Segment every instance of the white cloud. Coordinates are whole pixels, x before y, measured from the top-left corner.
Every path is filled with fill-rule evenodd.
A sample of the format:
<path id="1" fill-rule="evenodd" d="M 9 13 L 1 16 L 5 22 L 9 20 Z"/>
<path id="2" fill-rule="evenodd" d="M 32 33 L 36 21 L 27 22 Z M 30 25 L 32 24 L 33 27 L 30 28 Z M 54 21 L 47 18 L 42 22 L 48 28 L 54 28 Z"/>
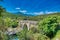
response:
<path id="1" fill-rule="evenodd" d="M 24 13 L 28 12 L 25 10 L 20 10 L 20 12 Z"/>
<path id="2" fill-rule="evenodd" d="M 45 13 L 42 11 L 40 12 L 34 12 L 33 14 L 37 15 L 41 15 Z"/>
<path id="3" fill-rule="evenodd" d="M 42 11 L 40 12 L 36 12 L 30 13 L 33 15 L 41 15 L 45 13 Z"/>
<path id="4" fill-rule="evenodd" d="M 37 12 L 27 13 L 25 14 L 34 15 L 41 15 L 45 13 L 42 11 L 41 12 Z"/>
<path id="5" fill-rule="evenodd" d="M 50 11 L 45 11 L 46 15 L 47 14 L 57 13 L 57 11 L 52 11 L 54 12 Z"/>
<path id="6" fill-rule="evenodd" d="M 57 11 L 51 12 L 53 11 L 47 11 L 43 12 L 45 11 L 41 11 L 39 12 L 28 13 L 34 15 L 39 15 L 48 14 L 57 13 Z"/>
<path id="7" fill-rule="evenodd" d="M 17 7 L 16 9 L 21 9 Z"/>
<path id="8" fill-rule="evenodd" d="M 22 10 L 18 7 L 14 9 L 18 9 L 19 12 L 26 13 L 28 11 L 26 10 Z"/>

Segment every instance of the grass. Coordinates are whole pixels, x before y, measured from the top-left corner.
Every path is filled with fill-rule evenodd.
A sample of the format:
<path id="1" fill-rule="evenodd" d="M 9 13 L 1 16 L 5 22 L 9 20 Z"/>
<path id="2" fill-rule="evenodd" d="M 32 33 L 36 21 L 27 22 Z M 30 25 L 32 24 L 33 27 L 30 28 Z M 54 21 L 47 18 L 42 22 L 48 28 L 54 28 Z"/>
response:
<path id="1" fill-rule="evenodd" d="M 60 30 L 59 30 L 56 35 L 52 40 L 60 40 Z"/>

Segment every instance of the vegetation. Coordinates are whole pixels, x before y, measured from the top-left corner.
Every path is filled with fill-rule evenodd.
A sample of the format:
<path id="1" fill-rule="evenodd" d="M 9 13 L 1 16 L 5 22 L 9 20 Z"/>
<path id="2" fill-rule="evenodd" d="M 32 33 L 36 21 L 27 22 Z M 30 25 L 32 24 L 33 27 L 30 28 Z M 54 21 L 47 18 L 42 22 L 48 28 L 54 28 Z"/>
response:
<path id="1" fill-rule="evenodd" d="M 8 37 L 8 35 L 6 33 L 8 27 L 12 27 L 12 25 L 13 25 L 17 26 L 15 25 L 19 26 L 16 24 L 18 24 L 15 18 L 15 20 L 11 20 L 13 19 L 10 17 L 5 17 L 6 13 L 5 15 L 3 14 L 7 12 L 5 10 L 3 7 L 0 7 L 0 40 L 9 40 Z"/>
<path id="2" fill-rule="evenodd" d="M 0 40 L 9 40 L 9 35 L 6 34 L 6 32 L 9 27 L 14 28 L 16 28 L 18 25 L 18 20 L 28 20 L 26 19 L 31 20 L 38 21 L 38 25 L 37 23 L 38 27 L 35 28 L 35 27 L 30 28 L 30 30 L 28 30 L 26 23 L 23 28 L 23 30 L 22 30 L 18 33 L 16 33 L 17 36 L 19 40 L 55 40 L 57 37 L 60 38 L 60 33 L 59 35 L 60 31 L 60 13 L 49 14 L 43 15 L 33 16 L 29 16 L 29 17 L 21 15 L 21 13 L 17 14 L 13 14 L 13 13 L 6 12 L 5 8 L 1 7 L 0 8 Z"/>
<path id="3" fill-rule="evenodd" d="M 53 16 L 48 16 L 42 20 L 39 21 L 39 23 L 38 23 L 38 28 L 33 27 L 28 32 L 25 32 L 26 29 L 26 27 L 25 30 L 23 29 L 24 31 L 22 32 L 22 35 L 19 36 L 22 36 L 22 35 L 24 35 L 24 37 L 21 38 L 24 38 L 24 40 L 50 40 L 53 39 L 56 35 L 59 35 L 59 34 L 56 34 L 57 32 L 60 33 L 58 32 L 60 29 L 58 20 L 59 16 L 58 17 L 56 15 L 53 15 Z M 24 35 L 24 34 L 27 34 L 27 35 Z M 27 39 L 25 39 L 25 36 Z M 58 28 L 59 28 L 59 29 Z M 24 32 L 25 32 L 25 33 Z M 39 36 L 40 35 L 40 36 Z M 26 36 L 27 36 L 27 37 Z M 21 39 L 20 40 L 21 40 Z"/>
<path id="4" fill-rule="evenodd" d="M 56 34 L 56 29 L 58 26 L 57 17 L 51 16 L 53 17 L 48 17 L 43 20 L 40 22 L 39 23 L 39 27 L 38 27 L 42 33 L 51 38 Z"/>
<path id="5" fill-rule="evenodd" d="M 44 19 L 45 18 L 51 16 L 49 17 L 54 16 L 56 16 L 59 21 L 60 19 L 60 13 L 54 13 L 50 14 L 46 14 L 34 16 L 31 16 L 27 19 L 31 20 L 39 21 Z M 39 20 L 37 20 L 37 19 L 38 19 Z"/>
<path id="6" fill-rule="evenodd" d="M 58 40 L 56 39 L 60 40 L 60 30 L 58 31 L 57 32 L 55 36 L 52 40 Z"/>

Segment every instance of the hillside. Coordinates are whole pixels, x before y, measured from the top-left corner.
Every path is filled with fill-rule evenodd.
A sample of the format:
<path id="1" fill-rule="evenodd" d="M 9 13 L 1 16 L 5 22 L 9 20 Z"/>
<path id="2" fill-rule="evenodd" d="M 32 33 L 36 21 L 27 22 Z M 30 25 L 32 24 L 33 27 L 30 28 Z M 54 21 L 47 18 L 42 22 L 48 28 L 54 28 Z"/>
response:
<path id="1" fill-rule="evenodd" d="M 2 13 L 2 14 L 5 19 L 5 17 L 9 17 L 15 19 L 13 18 L 17 19 L 15 18 L 23 20 L 29 19 L 27 20 L 33 20 L 37 21 L 42 20 L 47 17 L 50 16 L 54 16 L 58 17 L 59 21 L 60 19 L 60 13 L 56 13 L 48 14 L 40 15 L 34 16 L 30 15 L 32 16 L 29 15 L 18 12 L 19 13 L 12 13 L 6 12 Z"/>
<path id="2" fill-rule="evenodd" d="M 2 12 L 3 18 L 8 17 L 12 18 L 13 19 L 17 19 L 15 18 L 20 19 L 25 19 L 26 17 L 26 16 L 19 14 L 15 14 L 7 12 L 4 12 L 3 14 Z"/>
<path id="3" fill-rule="evenodd" d="M 33 16 L 29 17 L 29 20 L 36 20 L 37 21 L 42 20 L 47 17 L 49 16 L 53 17 L 51 16 L 55 16 L 59 18 L 60 20 L 59 16 L 60 18 L 60 13 L 53 13 L 51 14 L 47 14 L 41 15 Z"/>

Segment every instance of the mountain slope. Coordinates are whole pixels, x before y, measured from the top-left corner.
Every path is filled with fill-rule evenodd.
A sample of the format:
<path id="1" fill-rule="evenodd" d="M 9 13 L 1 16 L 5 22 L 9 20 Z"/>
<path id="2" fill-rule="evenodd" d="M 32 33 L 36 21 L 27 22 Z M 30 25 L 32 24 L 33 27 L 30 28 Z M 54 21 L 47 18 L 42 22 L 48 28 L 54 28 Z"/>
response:
<path id="1" fill-rule="evenodd" d="M 26 16 L 33 16 L 35 15 L 25 13 L 17 12 L 18 13 L 13 13 L 16 14 Z"/>
<path id="2" fill-rule="evenodd" d="M 5 12 L 3 13 L 2 14 L 5 19 L 5 17 L 9 17 L 13 19 L 15 18 L 16 20 L 16 18 L 19 19 L 25 19 L 27 17 L 20 14 L 15 14 L 7 12 Z"/>
<path id="3" fill-rule="evenodd" d="M 51 13 L 53 14 L 48 14 L 40 15 L 29 17 L 29 20 L 36 20 L 37 21 L 42 20 L 47 17 L 50 16 L 50 17 L 54 16 L 58 17 L 59 16 L 60 18 L 60 13 Z"/>
<path id="4" fill-rule="evenodd" d="M 49 16 L 53 17 L 52 16 L 60 17 L 60 13 L 58 13 L 46 14 L 42 15 L 32 16 L 25 14 L 19 12 L 17 13 L 12 13 L 6 12 L 1 14 L 3 15 L 4 19 L 5 17 L 9 17 L 15 19 L 17 19 L 15 18 L 22 20 L 28 20 L 26 19 L 30 20 L 34 20 L 37 21 L 42 20 L 47 17 Z M 60 21 L 60 18 L 59 19 Z"/>

